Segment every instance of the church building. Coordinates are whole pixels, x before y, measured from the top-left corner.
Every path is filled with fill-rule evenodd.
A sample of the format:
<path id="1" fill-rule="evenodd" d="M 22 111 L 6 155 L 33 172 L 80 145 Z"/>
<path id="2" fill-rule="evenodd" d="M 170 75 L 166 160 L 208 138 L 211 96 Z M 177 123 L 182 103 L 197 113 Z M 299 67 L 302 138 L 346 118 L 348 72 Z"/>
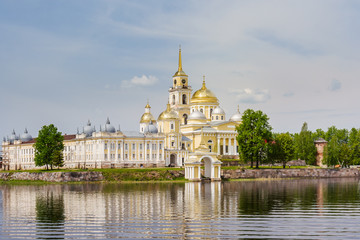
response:
<path id="1" fill-rule="evenodd" d="M 82 130 L 72 135 L 64 135 L 64 168 L 119 168 L 142 167 L 185 167 L 185 178 L 192 180 L 201 180 L 201 166 L 205 167 L 203 175 L 214 180 L 220 179 L 220 172 L 221 162 L 217 159 L 226 158 L 234 158 L 238 157 L 238 151 L 236 126 L 241 124 L 241 115 L 238 109 L 227 121 L 225 112 L 220 106 L 219 100 L 211 90 L 206 87 L 205 76 L 203 80 L 202 87 L 193 93 L 190 85 L 188 75 L 182 70 L 182 57 L 180 48 L 178 68 L 172 78 L 172 86 L 169 90 L 168 102 L 164 107 L 164 111 L 160 113 L 157 119 L 152 115 L 150 103 L 146 104 L 144 113 L 141 117 L 139 123 L 139 131 L 122 131 L 111 125 L 109 118 L 97 131 L 89 120 Z M 24 134 L 18 135 L 13 131 L 11 135 L 4 139 L 2 143 L 4 168 L 17 170 L 22 169 L 36 169 L 34 161 L 35 152 L 33 145 L 36 141 L 25 128 Z"/>

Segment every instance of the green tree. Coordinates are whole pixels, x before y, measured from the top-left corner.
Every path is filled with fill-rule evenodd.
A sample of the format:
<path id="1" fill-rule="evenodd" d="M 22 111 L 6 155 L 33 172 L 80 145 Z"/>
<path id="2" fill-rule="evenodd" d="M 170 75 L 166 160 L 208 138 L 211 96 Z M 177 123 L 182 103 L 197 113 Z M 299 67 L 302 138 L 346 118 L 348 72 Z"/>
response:
<path id="1" fill-rule="evenodd" d="M 306 161 L 306 164 L 310 165 L 314 165 L 316 162 L 316 155 L 317 151 L 315 146 L 314 144 L 314 140 L 312 136 L 312 132 L 308 130 L 308 126 L 306 122 L 305 121 L 299 134 L 295 134 L 295 139 L 294 137 L 295 143 L 295 154 L 296 158 L 301 159 Z"/>
<path id="2" fill-rule="evenodd" d="M 59 152 L 54 153 L 53 158 L 53 162 L 52 160 L 53 165 L 59 168 L 59 167 L 63 167 L 64 165 L 64 161 L 63 152 L 61 151 L 57 151 Z"/>
<path id="3" fill-rule="evenodd" d="M 352 164 L 359 165 L 360 163 L 360 129 L 358 130 L 354 128 L 353 128 L 350 130 L 348 144 L 350 149 Z"/>
<path id="4" fill-rule="evenodd" d="M 35 158 L 34 158 L 36 166 L 46 166 L 46 170 L 50 167 L 52 169 L 54 165 L 57 166 L 61 166 L 61 162 L 63 162 L 63 158 L 62 153 L 64 146 L 63 142 L 64 138 L 60 132 L 58 132 L 56 127 L 52 124 L 46 126 L 45 124 L 39 132 L 38 137 L 34 145 L 35 153 Z"/>
<path id="5" fill-rule="evenodd" d="M 269 118 L 261 111 L 255 111 L 251 109 L 247 109 L 243 114 L 242 119 L 242 123 L 236 128 L 238 133 L 237 139 L 239 147 L 240 157 L 246 161 L 250 160 L 252 168 L 255 161 L 258 169 L 260 160 L 266 156 L 266 147 L 267 143 L 271 136 L 271 127 L 268 122 Z"/>
<path id="6" fill-rule="evenodd" d="M 282 164 L 284 169 L 286 167 L 286 163 L 291 160 L 293 159 L 295 150 L 294 141 L 293 137 L 287 132 L 288 133 L 283 133 L 276 135 L 276 137 L 274 139 L 277 151 L 277 158 Z"/>

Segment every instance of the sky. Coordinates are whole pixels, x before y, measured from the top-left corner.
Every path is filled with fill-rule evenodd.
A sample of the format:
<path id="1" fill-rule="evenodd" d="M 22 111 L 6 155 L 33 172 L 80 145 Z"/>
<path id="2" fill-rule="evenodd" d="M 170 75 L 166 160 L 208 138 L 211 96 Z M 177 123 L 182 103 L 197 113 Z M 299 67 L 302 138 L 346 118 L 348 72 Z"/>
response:
<path id="1" fill-rule="evenodd" d="M 300 1 L 254 0 L 215 1 L 211 0 L 177 1 L 125 1 L 95 0 L 61 1 L 35 0 L 0 0 L 0 137 L 9 136 L 14 128 L 17 134 L 22 134 L 25 128 L 35 137 L 43 125 L 54 124 L 62 133 L 73 134 L 90 120 L 97 130 L 109 118 L 112 124 L 122 130 L 138 130 L 140 118 L 148 99 L 155 119 L 165 109 L 173 74 L 177 71 L 179 47 L 181 43 L 183 68 L 189 77 L 189 83 L 194 90 L 201 88 L 202 76 L 206 76 L 206 86 L 215 93 L 228 119 L 234 114 L 239 104 L 240 113 L 249 108 L 262 111 L 267 114 L 274 132 L 299 132 L 303 123 L 307 122 L 310 130 L 321 128 L 325 130 L 333 125 L 339 128 L 360 128 L 359 90 L 360 86 L 360 1 L 341 0 L 304 0 Z"/>

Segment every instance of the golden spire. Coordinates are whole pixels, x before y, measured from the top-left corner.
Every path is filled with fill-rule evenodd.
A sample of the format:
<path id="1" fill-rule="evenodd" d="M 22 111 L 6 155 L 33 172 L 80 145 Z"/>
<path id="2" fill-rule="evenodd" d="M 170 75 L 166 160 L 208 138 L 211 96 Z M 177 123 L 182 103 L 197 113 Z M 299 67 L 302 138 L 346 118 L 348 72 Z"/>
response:
<path id="1" fill-rule="evenodd" d="M 204 91 L 206 89 L 205 80 L 205 75 L 203 75 L 203 79 L 202 88 Z"/>
<path id="2" fill-rule="evenodd" d="M 179 45 L 179 61 L 178 72 L 184 71 L 182 69 L 181 51 L 181 45 Z"/>
<path id="3" fill-rule="evenodd" d="M 185 72 L 183 71 L 182 66 L 181 50 L 181 45 L 179 45 L 179 57 L 178 70 L 174 75 L 173 77 L 178 76 L 187 76 Z"/>
<path id="4" fill-rule="evenodd" d="M 149 99 L 147 99 L 147 106 L 146 104 L 145 108 L 151 108 L 149 104 Z"/>

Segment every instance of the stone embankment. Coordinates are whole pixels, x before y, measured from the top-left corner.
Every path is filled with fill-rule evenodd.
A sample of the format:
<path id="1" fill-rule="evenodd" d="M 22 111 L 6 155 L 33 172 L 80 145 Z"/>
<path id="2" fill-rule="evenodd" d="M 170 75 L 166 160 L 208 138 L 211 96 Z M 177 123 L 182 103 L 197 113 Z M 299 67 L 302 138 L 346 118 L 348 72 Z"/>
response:
<path id="1" fill-rule="evenodd" d="M 32 181 L 37 180 L 51 182 L 69 182 L 92 181 L 100 181 L 104 180 L 104 175 L 100 172 L 92 172 L 87 172 L 12 172 L 14 173 L 8 172 L 0 172 L 0 179 L 5 181 L 12 180 L 23 180 Z"/>
<path id="2" fill-rule="evenodd" d="M 129 171 L 112 172 L 114 173 L 95 171 L 73 172 L 0 172 L 0 180 L 7 181 L 11 180 L 30 181 L 61 182 L 81 182 L 104 181 L 114 181 L 118 182 L 125 181 L 145 181 L 178 180 L 184 177 L 184 169 L 175 169 L 163 171 L 159 170 L 152 170 L 144 172 L 129 169 Z M 342 177 L 360 177 L 360 171 L 354 168 L 340 169 L 315 169 L 310 168 L 306 169 L 250 169 L 222 170 L 222 177 L 225 179 L 253 179 L 290 178 L 319 178 Z"/>
<path id="3" fill-rule="evenodd" d="M 360 172 L 357 168 L 334 169 L 319 169 L 305 168 L 303 169 L 247 169 L 227 170 L 223 170 L 222 175 L 223 179 L 241 179 L 262 178 L 319 178 L 342 177 L 360 177 Z"/>

